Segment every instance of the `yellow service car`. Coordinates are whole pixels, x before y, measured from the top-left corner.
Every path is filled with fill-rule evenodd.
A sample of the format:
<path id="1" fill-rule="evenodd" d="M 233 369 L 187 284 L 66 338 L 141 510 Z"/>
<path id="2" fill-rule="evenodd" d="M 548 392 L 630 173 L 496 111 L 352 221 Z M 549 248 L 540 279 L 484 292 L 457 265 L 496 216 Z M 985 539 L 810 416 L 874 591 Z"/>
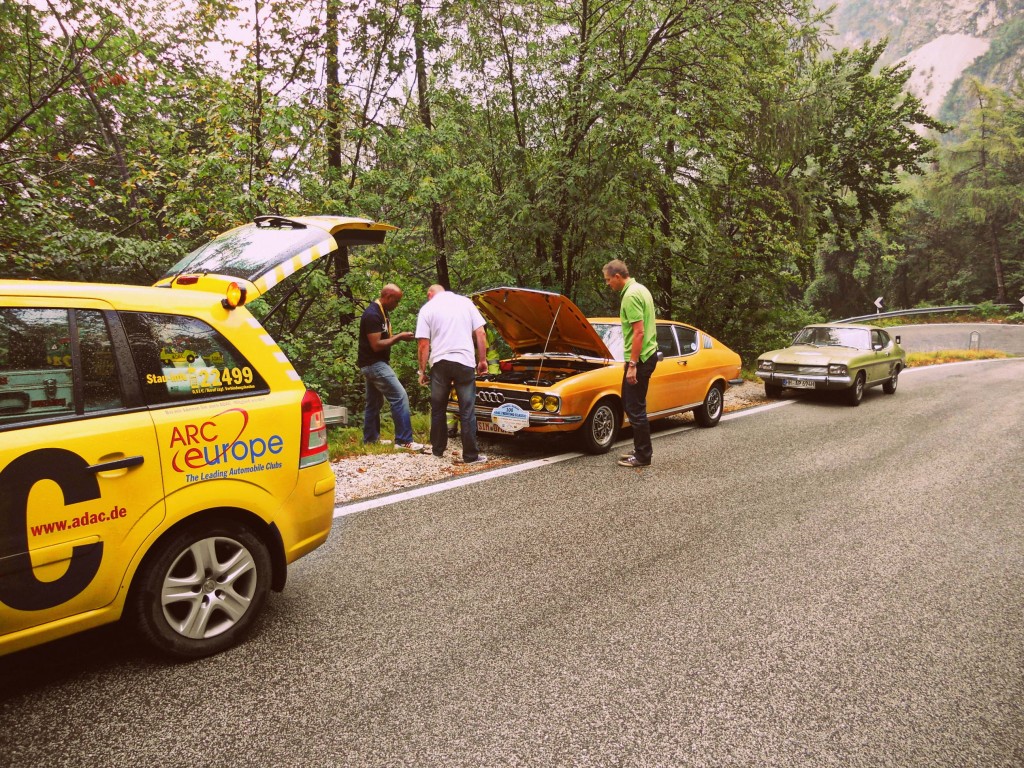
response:
<path id="1" fill-rule="evenodd" d="M 596 454 L 607 452 L 618 437 L 620 428 L 628 424 L 621 401 L 624 349 L 619 318 L 587 318 L 570 299 L 557 293 L 513 287 L 501 287 L 479 292 L 470 297 L 514 354 L 498 363 L 498 371 L 476 376 L 477 432 L 506 436 L 523 433 L 572 432 L 578 437 L 582 450 Z M 700 427 L 714 427 L 724 411 L 724 393 L 729 385 L 740 383 L 740 356 L 718 340 L 691 325 L 659 319 L 656 326 L 659 361 L 650 381 L 647 398 L 648 415 L 651 420 L 691 411 Z M 459 407 L 453 392 L 446 411 L 457 415 Z"/>
<path id="2" fill-rule="evenodd" d="M 334 483 L 320 398 L 306 387 L 280 348 L 243 304 L 275 284 L 282 269 L 288 273 L 347 244 L 381 241 L 389 225 L 340 217 L 264 218 L 217 238 L 182 261 L 155 287 L 0 280 L 0 655 L 129 616 L 150 644 L 171 656 L 194 658 L 218 652 L 237 642 L 251 626 L 271 589 L 283 589 L 287 565 L 326 541 L 333 517 Z M 201 351 L 191 360 L 167 357 L 167 349 Z M 54 339 L 67 340 L 67 355 L 54 353 Z"/>

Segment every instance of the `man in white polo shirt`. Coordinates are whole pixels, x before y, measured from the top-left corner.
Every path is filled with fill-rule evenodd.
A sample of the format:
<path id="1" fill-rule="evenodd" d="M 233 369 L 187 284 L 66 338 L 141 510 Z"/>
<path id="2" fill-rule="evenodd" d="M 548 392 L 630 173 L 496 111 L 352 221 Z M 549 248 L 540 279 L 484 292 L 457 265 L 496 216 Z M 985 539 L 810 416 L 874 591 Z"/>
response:
<path id="1" fill-rule="evenodd" d="M 447 446 L 448 434 L 446 411 L 450 389 L 455 388 L 459 404 L 463 463 L 470 464 L 486 463 L 487 457 L 478 453 L 475 416 L 476 374 L 487 373 L 485 322 L 477 307 L 466 297 L 447 291 L 440 285 L 431 285 L 427 293 L 428 300 L 418 314 L 415 335 L 418 341 L 419 383 L 424 386 L 428 383 L 427 370 L 428 358 L 430 363 L 429 379 L 431 394 L 431 444 L 433 456 L 441 458 Z"/>

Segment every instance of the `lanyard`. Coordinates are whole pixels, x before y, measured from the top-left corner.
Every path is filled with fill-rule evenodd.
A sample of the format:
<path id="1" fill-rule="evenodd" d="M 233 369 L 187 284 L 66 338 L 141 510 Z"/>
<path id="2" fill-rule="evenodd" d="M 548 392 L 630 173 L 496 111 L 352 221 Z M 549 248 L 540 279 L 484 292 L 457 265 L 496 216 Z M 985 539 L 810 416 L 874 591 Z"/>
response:
<path id="1" fill-rule="evenodd" d="M 374 302 L 379 308 L 381 312 L 384 319 L 384 330 L 386 337 L 390 337 L 392 335 L 391 330 L 391 326 L 389 317 L 387 312 L 384 308 L 380 300 L 379 299 L 374 301 Z"/>

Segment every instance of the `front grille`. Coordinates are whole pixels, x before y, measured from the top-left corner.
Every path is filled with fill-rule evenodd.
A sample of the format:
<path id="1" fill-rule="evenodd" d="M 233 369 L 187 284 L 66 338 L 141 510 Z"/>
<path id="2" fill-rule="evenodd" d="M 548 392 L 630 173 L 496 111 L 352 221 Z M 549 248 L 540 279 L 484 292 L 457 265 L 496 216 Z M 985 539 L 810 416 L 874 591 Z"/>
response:
<path id="1" fill-rule="evenodd" d="M 827 366 L 821 365 L 807 365 L 785 364 L 777 364 L 774 369 L 776 373 L 788 374 L 825 375 L 827 374 Z"/>
<path id="2" fill-rule="evenodd" d="M 493 408 L 508 403 L 514 403 L 525 410 L 529 411 L 530 394 L 521 392 L 478 387 L 476 395 L 476 405 L 484 407 Z"/>

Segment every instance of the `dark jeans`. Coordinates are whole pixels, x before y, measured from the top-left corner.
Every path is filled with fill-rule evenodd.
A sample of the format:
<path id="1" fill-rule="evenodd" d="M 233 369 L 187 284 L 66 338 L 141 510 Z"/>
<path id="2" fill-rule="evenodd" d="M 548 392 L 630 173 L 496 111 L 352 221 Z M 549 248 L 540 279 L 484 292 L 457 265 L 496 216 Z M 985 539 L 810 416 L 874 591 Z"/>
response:
<path id="1" fill-rule="evenodd" d="M 363 441 L 368 444 L 377 443 L 380 438 L 380 412 L 385 399 L 390 404 L 395 430 L 395 441 L 400 444 L 406 444 L 413 441 L 413 433 L 408 395 L 390 365 L 384 362 L 377 362 L 360 369 L 366 380 L 366 400 L 363 427 Z"/>
<path id="2" fill-rule="evenodd" d="M 430 374 L 431 384 L 431 437 L 432 451 L 435 456 L 441 456 L 447 447 L 448 431 L 446 412 L 450 389 L 454 387 L 458 398 L 460 417 L 463 460 L 469 462 L 476 460 L 479 456 L 477 444 L 475 404 L 476 388 L 476 374 L 474 368 L 448 360 L 439 360 L 432 365 Z"/>
<path id="3" fill-rule="evenodd" d="M 658 361 L 657 354 L 653 354 L 647 361 L 637 363 L 637 384 L 630 384 L 627 379 L 628 365 L 624 366 L 622 386 L 622 398 L 623 406 L 633 430 L 634 454 L 638 460 L 644 463 L 650 463 L 653 453 L 646 402 L 649 383 Z"/>

